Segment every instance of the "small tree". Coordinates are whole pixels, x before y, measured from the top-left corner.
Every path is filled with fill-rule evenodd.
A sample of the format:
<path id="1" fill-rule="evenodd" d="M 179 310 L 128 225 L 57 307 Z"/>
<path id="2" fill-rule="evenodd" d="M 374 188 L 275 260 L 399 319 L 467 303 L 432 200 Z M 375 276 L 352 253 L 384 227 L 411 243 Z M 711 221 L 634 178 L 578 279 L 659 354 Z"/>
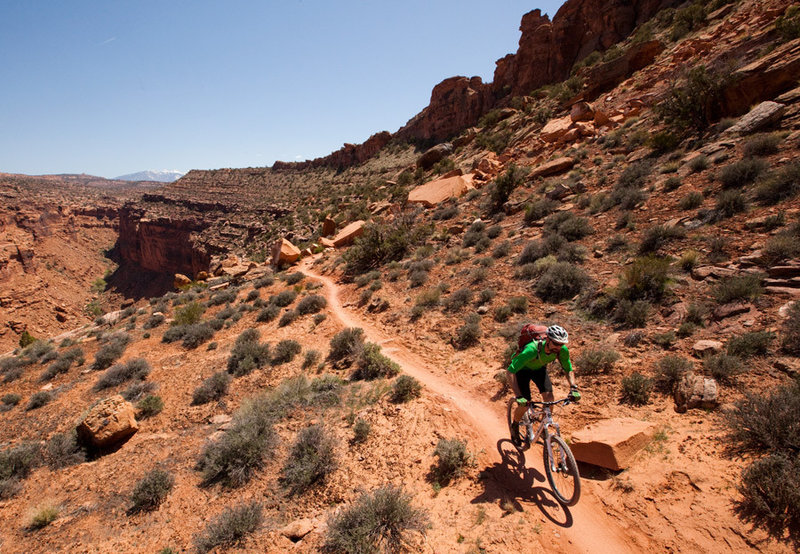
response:
<path id="1" fill-rule="evenodd" d="M 491 197 L 492 204 L 491 208 L 493 213 L 502 211 L 504 205 L 508 200 L 513 190 L 519 186 L 524 180 L 528 172 L 527 168 L 523 168 L 511 163 L 505 173 L 495 179 L 494 186 L 492 190 Z"/>

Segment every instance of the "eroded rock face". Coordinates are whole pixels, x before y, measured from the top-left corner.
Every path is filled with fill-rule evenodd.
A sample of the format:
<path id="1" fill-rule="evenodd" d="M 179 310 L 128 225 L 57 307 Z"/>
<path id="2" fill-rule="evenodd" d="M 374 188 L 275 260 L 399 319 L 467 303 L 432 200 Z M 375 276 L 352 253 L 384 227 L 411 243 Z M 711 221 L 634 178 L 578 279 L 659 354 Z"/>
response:
<path id="1" fill-rule="evenodd" d="M 744 116 L 734 125 L 725 131 L 726 134 L 749 134 L 765 127 L 767 127 L 779 121 L 786 111 L 786 106 L 776 102 L 766 101 L 759 104 Z"/>
<path id="2" fill-rule="evenodd" d="M 447 178 L 437 179 L 415 188 L 409 192 L 408 198 L 408 202 L 412 203 L 421 204 L 427 207 L 433 207 L 450 198 L 456 198 L 462 195 L 472 188 L 472 179 L 470 174 L 463 176 L 459 175 Z"/>
<path id="3" fill-rule="evenodd" d="M 717 406 L 718 402 L 717 395 L 717 385 L 715 380 L 688 372 L 678 384 L 675 390 L 674 396 L 677 412 L 682 413 L 695 408 L 712 409 Z"/>
<path id="4" fill-rule="evenodd" d="M 271 168 L 277 170 L 303 170 L 320 167 L 331 167 L 342 169 L 363 163 L 372 157 L 390 141 L 392 136 L 388 131 L 382 131 L 371 136 L 368 140 L 361 144 L 355 144 L 345 143 L 342 148 L 327 156 L 301 162 L 288 162 L 276 161 Z"/>
<path id="5" fill-rule="evenodd" d="M 91 409 L 89 413 L 77 426 L 78 435 L 84 443 L 100 448 L 106 448 L 117 444 L 128 438 L 138 430 L 138 424 L 135 418 L 135 412 L 133 406 L 120 395 L 115 395 L 100 402 Z"/>
<path id="6" fill-rule="evenodd" d="M 364 229 L 365 221 L 359 220 L 346 225 L 332 240 L 333 247 L 339 248 L 351 244 L 357 237 L 362 235 Z"/>
<path id="7" fill-rule="evenodd" d="M 573 434 L 571 438 L 570 447 L 577 461 L 588 463 L 617 471 L 629 467 L 635 455 L 653 439 L 655 428 L 654 424 L 629 418 L 614 418 L 594 423 Z"/>
<path id="8" fill-rule="evenodd" d="M 272 265 L 277 267 L 284 264 L 291 264 L 296 262 L 300 258 L 301 254 L 300 250 L 296 246 L 286 239 L 284 238 L 275 243 L 272 250 Z"/>

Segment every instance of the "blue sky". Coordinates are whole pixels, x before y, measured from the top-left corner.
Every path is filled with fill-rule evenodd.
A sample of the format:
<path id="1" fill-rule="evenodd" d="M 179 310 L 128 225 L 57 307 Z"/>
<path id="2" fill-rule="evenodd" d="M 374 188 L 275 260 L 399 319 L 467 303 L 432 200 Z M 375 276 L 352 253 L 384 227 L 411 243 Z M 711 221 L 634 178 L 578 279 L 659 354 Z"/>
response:
<path id="1" fill-rule="evenodd" d="M 394 1 L 310 0 L 242 1 L 234 0 L 88 1 L 0 0 L 0 172 L 38 174 L 82 172 L 110 177 L 142 170 L 266 166 L 278 160 L 308 159 L 328 154 L 347 142 L 360 143 L 377 131 L 395 131 L 428 104 L 432 86 L 452 75 L 477 75 L 490 82 L 497 59 L 517 49 L 521 15 L 537 7 L 553 16 L 562 2 L 502 0 L 492 3 L 474 0 Z"/>

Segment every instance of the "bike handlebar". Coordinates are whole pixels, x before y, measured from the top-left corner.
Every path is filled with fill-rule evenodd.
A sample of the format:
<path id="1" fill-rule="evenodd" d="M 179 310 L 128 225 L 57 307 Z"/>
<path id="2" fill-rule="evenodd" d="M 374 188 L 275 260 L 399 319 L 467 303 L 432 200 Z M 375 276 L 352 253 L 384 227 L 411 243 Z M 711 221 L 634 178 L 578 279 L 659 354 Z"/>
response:
<path id="1" fill-rule="evenodd" d="M 563 403 L 564 407 L 565 406 L 573 402 L 570 397 L 566 397 L 559 400 L 548 402 L 536 402 L 532 401 L 527 404 L 534 406 L 550 406 Z"/>

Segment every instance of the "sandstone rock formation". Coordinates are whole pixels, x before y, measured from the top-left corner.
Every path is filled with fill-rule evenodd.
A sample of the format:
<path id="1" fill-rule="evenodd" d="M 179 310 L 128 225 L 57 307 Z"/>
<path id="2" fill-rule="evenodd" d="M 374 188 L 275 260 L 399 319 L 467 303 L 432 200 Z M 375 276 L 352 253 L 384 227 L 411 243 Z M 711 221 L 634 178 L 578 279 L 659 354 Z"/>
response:
<path id="1" fill-rule="evenodd" d="M 179 288 L 191 284 L 191 279 L 185 275 L 178 273 L 174 274 L 174 281 L 173 283 L 175 288 Z"/>
<path id="2" fill-rule="evenodd" d="M 560 157 L 545 163 L 535 168 L 531 173 L 531 177 L 542 177 L 556 175 L 572 168 L 575 164 L 575 159 L 568 157 Z"/>
<path id="3" fill-rule="evenodd" d="M 322 236 L 325 237 L 331 236 L 335 232 L 336 226 L 335 222 L 330 215 L 326 215 L 326 216 L 323 222 L 322 231 Z"/>
<path id="4" fill-rule="evenodd" d="M 351 144 L 347 143 L 340 149 L 327 156 L 303 162 L 287 162 L 277 161 L 273 164 L 272 169 L 279 170 L 293 170 L 300 171 L 320 167 L 331 167 L 339 169 L 344 169 L 364 162 L 372 157 L 390 141 L 392 136 L 388 131 L 382 131 L 371 136 L 368 140 L 361 144 Z"/>
<path id="5" fill-rule="evenodd" d="M 593 423 L 572 435 L 570 446 L 576 460 L 617 471 L 629 467 L 634 456 L 653 439 L 655 428 L 653 424 L 629 418 L 614 418 Z"/>
<path id="6" fill-rule="evenodd" d="M 300 258 L 301 254 L 300 250 L 296 246 L 286 239 L 282 238 L 273 245 L 272 252 L 272 265 L 278 267 L 284 264 L 291 264 L 296 262 Z"/>
<path id="7" fill-rule="evenodd" d="M 690 409 L 698 408 L 709 409 L 715 408 L 718 403 L 717 394 L 717 385 L 715 380 L 688 372 L 677 385 L 674 394 L 677 413 L 683 413 Z"/>
<path id="8" fill-rule="evenodd" d="M 347 225 L 330 241 L 335 248 L 339 248 L 351 244 L 357 237 L 362 235 L 365 221 L 361 220 L 358 220 Z"/>
<path id="9" fill-rule="evenodd" d="M 464 194 L 473 187 L 471 174 L 466 175 L 437 179 L 415 188 L 410 191 L 408 197 L 408 202 L 413 203 L 420 204 L 426 207 L 432 207 L 437 205 L 442 202 L 451 198 L 456 198 Z"/>
<path id="10" fill-rule="evenodd" d="M 105 399 L 95 405 L 77 427 L 78 436 L 86 444 L 99 448 L 105 448 L 115 445 L 131 436 L 138 430 L 138 424 L 135 418 L 134 407 L 119 394 Z"/>
<path id="11" fill-rule="evenodd" d="M 419 157 L 416 163 L 417 166 L 427 170 L 431 168 L 436 163 L 448 155 L 453 152 L 453 144 L 445 142 L 445 143 L 439 144 L 429 149 Z"/>
<path id="12" fill-rule="evenodd" d="M 786 111 L 786 106 L 776 102 L 766 101 L 757 105 L 731 127 L 724 132 L 727 134 L 749 134 L 771 125 L 779 121 Z"/>

